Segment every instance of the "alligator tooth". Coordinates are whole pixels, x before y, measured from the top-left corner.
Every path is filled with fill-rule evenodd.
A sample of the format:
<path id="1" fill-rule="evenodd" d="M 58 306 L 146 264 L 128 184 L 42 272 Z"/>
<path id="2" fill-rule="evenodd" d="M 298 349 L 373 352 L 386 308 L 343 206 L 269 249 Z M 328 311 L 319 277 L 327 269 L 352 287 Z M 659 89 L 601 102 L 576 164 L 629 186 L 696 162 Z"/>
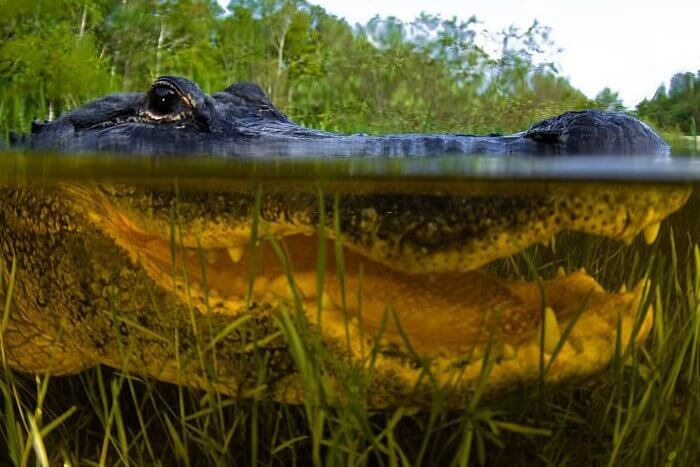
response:
<path id="1" fill-rule="evenodd" d="M 290 283 L 288 277 L 284 275 L 280 275 L 270 281 L 267 290 L 278 297 L 284 300 L 293 300 L 295 297 L 295 292 L 299 294 L 300 298 L 304 299 L 315 298 L 305 296 L 304 291 L 300 288 L 298 283 L 295 283 L 294 290 Z"/>
<path id="2" fill-rule="evenodd" d="M 504 344 L 502 348 L 501 357 L 504 360 L 511 360 L 515 358 L 516 356 L 516 352 L 512 345 L 508 344 Z"/>
<path id="3" fill-rule="evenodd" d="M 332 300 L 329 294 L 325 291 L 323 291 L 322 300 L 322 309 L 325 311 L 335 310 L 335 305 Z"/>
<path id="4" fill-rule="evenodd" d="M 660 222 L 656 222 L 658 223 L 651 224 L 643 228 L 643 232 L 644 238 L 647 244 L 650 245 L 654 243 L 658 235 L 660 228 Z"/>
<path id="5" fill-rule="evenodd" d="M 376 343 L 376 347 L 379 349 L 386 349 L 390 347 L 391 346 L 391 342 L 387 339 L 384 337 L 383 337 L 377 342 Z"/>
<path id="6" fill-rule="evenodd" d="M 639 293 L 644 294 L 648 293 L 649 290 L 651 285 L 651 281 L 648 277 L 644 277 L 635 285 L 634 289 L 635 293 Z"/>
<path id="7" fill-rule="evenodd" d="M 218 260 L 218 252 L 215 250 L 208 250 L 206 253 L 206 259 L 209 264 L 213 264 L 217 262 Z"/>
<path id="8" fill-rule="evenodd" d="M 566 272 L 564 268 L 561 266 L 560 266 L 557 268 L 556 275 L 557 278 L 562 278 L 566 276 Z"/>
<path id="9" fill-rule="evenodd" d="M 484 352 L 482 348 L 476 348 L 470 353 L 470 357 L 469 361 L 470 363 L 483 358 L 484 356 Z"/>
<path id="10" fill-rule="evenodd" d="M 553 353 L 561 337 L 557 318 L 554 311 L 550 306 L 545 308 L 543 328 L 544 326 L 544 351 L 548 353 Z"/>
<path id="11" fill-rule="evenodd" d="M 626 284 L 623 283 L 620 287 L 619 289 L 619 293 L 622 294 L 626 293 L 627 292 L 627 288 Z"/>
<path id="12" fill-rule="evenodd" d="M 227 249 L 228 254 L 231 260 L 235 263 L 237 263 L 241 258 L 243 254 L 243 248 L 241 247 L 232 247 Z"/>

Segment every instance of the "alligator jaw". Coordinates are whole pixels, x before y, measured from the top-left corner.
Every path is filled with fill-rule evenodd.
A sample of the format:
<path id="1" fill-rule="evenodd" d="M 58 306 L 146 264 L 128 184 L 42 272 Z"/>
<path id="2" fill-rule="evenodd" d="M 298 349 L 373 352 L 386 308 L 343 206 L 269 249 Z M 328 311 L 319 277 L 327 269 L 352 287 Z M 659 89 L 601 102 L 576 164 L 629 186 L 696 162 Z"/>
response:
<path id="1" fill-rule="evenodd" d="M 539 283 L 501 279 L 481 270 L 449 273 L 413 274 L 403 273 L 349 250 L 344 249 L 344 274 L 341 282 L 333 256 L 329 255 L 321 301 L 317 289 L 317 236 L 293 235 L 280 240 L 291 272 L 292 284 L 281 260 L 268 242 L 262 242 L 256 262 L 257 273 L 250 289 L 249 280 L 252 263 L 248 245 L 239 243 L 226 248 L 189 248 L 140 230 L 122 215 L 111 216 L 110 235 L 144 268 L 155 283 L 201 311 L 225 314 L 241 309 L 250 290 L 255 301 L 292 303 L 298 297 L 311 325 L 318 328 L 320 315 L 322 335 L 331 345 L 356 362 L 368 362 L 378 349 L 374 363 L 378 372 L 389 374 L 405 388 L 412 388 L 423 370 L 416 362 L 428 359 L 434 378 L 442 384 L 456 384 L 460 387 L 474 387 L 479 381 L 487 349 L 497 363 L 492 369 L 488 385 L 492 388 L 509 388 L 538 381 L 542 363 L 548 368 L 546 381 L 556 382 L 585 377 L 602 370 L 613 358 L 617 343 L 625 346 L 643 341 L 648 334 L 653 318 L 653 308 L 638 314 L 646 286 L 642 282 L 630 290 L 608 293 L 591 277 L 582 270 Z M 326 251 L 334 251 L 329 239 Z M 286 401 L 296 396 L 281 395 Z"/>
<path id="2" fill-rule="evenodd" d="M 437 242 L 436 255 L 412 256 L 410 248 L 399 250 L 366 248 L 353 228 L 364 229 L 372 242 L 390 241 L 400 228 L 377 230 L 373 217 L 359 216 L 342 231 L 344 270 L 342 282 L 336 265 L 334 231 L 327 231 L 327 256 L 323 290 L 317 290 L 318 221 L 308 214 L 319 205 L 317 198 L 290 197 L 285 193 L 263 197 L 254 262 L 250 254 L 252 213 L 246 193 L 183 194 L 183 201 L 163 193 L 107 187 L 62 186 L 72 209 L 82 213 L 102 236 L 110 239 L 163 292 L 200 316 L 230 317 L 233 324 L 253 301 L 273 329 L 285 309 L 295 317 L 300 310 L 334 361 L 349 361 L 356 370 L 373 375 L 368 402 L 374 408 L 403 401 L 414 402 L 435 391 L 435 384 L 455 388 L 457 396 L 481 383 L 484 368 L 489 369 L 488 389 L 505 390 L 542 381 L 554 383 L 586 378 L 604 369 L 613 358 L 647 338 L 655 310 L 641 306 L 646 300 L 645 282 L 611 294 L 582 270 L 538 282 L 500 279 L 480 268 L 489 261 L 469 259 L 475 244 Z M 569 228 L 626 241 L 641 233 L 648 242 L 658 235 L 658 223 L 685 203 L 687 188 L 588 188 L 583 194 L 563 186 L 534 201 L 543 207 L 530 209 L 529 194 L 513 205 L 508 197 L 475 198 L 473 203 L 484 203 L 499 235 L 485 236 L 491 260 L 511 254 Z M 298 373 L 293 371 L 277 381 L 268 396 L 278 401 L 303 402 L 305 395 Z M 454 215 L 473 212 L 458 202 L 427 211 L 439 221 L 448 220 L 447 230 L 459 224 Z M 518 208 L 510 222 L 500 222 L 496 215 L 506 208 Z M 236 375 L 222 375 L 222 391 L 237 385 Z M 358 206 L 378 207 L 382 198 L 359 198 Z M 394 261 L 391 255 L 399 251 L 410 264 Z M 409 201 L 405 205 L 412 220 L 418 213 Z M 401 246 L 420 244 L 403 236 Z M 450 270 L 441 269 L 444 258 L 449 259 Z M 236 353 L 216 356 L 236 360 Z M 334 392 L 343 395 L 342 382 Z M 486 355 L 493 364 L 483 366 Z"/>

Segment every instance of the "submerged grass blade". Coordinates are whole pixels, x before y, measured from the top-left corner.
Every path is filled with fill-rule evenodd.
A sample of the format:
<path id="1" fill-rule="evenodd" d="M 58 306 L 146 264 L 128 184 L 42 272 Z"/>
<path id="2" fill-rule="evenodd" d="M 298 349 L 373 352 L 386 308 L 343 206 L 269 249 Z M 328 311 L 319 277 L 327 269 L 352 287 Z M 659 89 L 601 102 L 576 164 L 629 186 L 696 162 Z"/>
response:
<path id="1" fill-rule="evenodd" d="M 317 324 L 319 333 L 323 333 L 323 325 L 322 321 L 323 317 L 324 297 L 327 254 L 326 231 L 326 226 L 325 197 L 321 188 L 318 189 L 318 221 L 316 231 L 318 237 L 317 246 L 316 279 L 317 307 Z"/>
<path id="2" fill-rule="evenodd" d="M 336 193 L 334 197 L 333 211 L 334 249 L 336 265 L 336 271 L 338 278 L 340 293 L 340 297 L 341 301 L 340 306 L 344 315 L 346 342 L 347 349 L 350 350 L 351 347 L 350 342 L 349 319 L 347 309 L 345 272 L 345 264 L 343 248 L 343 235 L 341 227 L 341 220 L 342 216 L 340 204 L 340 193 Z"/>

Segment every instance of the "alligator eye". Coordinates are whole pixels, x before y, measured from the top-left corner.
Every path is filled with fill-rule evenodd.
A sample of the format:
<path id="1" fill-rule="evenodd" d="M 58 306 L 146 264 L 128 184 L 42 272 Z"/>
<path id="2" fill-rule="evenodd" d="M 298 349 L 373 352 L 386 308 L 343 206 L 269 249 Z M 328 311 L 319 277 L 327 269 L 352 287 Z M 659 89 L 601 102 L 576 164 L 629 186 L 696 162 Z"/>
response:
<path id="1" fill-rule="evenodd" d="M 149 111 L 153 114 L 159 116 L 164 116 L 174 114 L 182 109 L 183 103 L 179 94 L 174 90 L 168 86 L 155 84 L 151 89 L 148 96 L 149 104 Z"/>

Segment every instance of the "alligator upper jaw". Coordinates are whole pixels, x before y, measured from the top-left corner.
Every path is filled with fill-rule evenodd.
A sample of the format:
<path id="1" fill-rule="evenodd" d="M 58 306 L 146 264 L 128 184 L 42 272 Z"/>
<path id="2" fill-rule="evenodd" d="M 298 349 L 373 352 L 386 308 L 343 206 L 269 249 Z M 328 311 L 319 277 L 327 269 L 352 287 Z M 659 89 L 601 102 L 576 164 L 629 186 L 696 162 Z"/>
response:
<path id="1" fill-rule="evenodd" d="M 498 359 L 489 379 L 490 387 L 507 387 L 535 382 L 540 374 L 542 361 L 547 364 L 554 354 L 547 380 L 558 381 L 587 376 L 604 368 L 615 354 L 615 345 L 642 342 L 649 330 L 654 310 L 639 314 L 645 286 L 641 283 L 631 289 L 609 294 L 591 277 L 581 270 L 538 282 L 500 279 L 481 270 L 451 273 L 411 274 L 403 273 L 344 248 L 342 275 L 332 253 L 327 256 L 321 297 L 318 292 L 318 238 L 313 235 L 292 235 L 278 240 L 264 241 L 252 255 L 247 245 L 206 249 L 187 247 L 143 231 L 123 218 L 109 233 L 146 271 L 155 283 L 201 311 L 226 314 L 242 308 L 249 293 L 252 300 L 293 303 L 298 298 L 309 322 L 317 328 L 320 323 L 322 335 L 355 361 L 364 362 L 373 359 L 377 369 L 392 374 L 409 389 L 422 372 L 416 365 L 416 360 L 429 359 L 438 382 L 472 386 L 479 380 L 485 350 Z M 334 244 L 329 240 L 325 251 L 333 252 Z M 271 245 L 278 241 L 277 252 Z"/>

